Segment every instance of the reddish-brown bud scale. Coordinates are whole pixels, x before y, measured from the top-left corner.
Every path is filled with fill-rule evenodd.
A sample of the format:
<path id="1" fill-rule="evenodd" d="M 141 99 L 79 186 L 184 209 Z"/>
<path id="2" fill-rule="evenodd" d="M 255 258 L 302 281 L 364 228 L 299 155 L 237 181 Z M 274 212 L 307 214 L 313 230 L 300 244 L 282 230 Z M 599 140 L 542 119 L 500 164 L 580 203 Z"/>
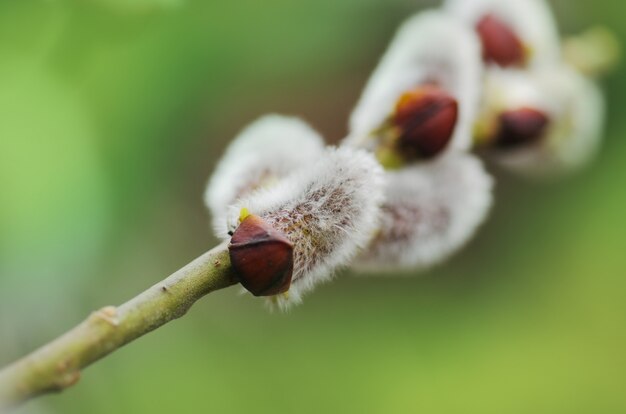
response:
<path id="1" fill-rule="evenodd" d="M 538 110 L 531 108 L 522 108 L 517 110 L 507 111 L 499 116 L 498 128 L 495 139 L 496 146 L 502 148 L 514 148 L 525 145 L 530 145 L 541 139 L 545 134 L 550 120 L 546 114 Z"/>
<path id="2" fill-rule="evenodd" d="M 293 268 L 293 245 L 284 235 L 273 228 L 258 216 L 248 215 L 233 234 L 229 248 L 230 256 L 233 269 L 240 283 L 255 296 L 272 296 L 288 291 L 291 283 Z"/>
<path id="3" fill-rule="evenodd" d="M 458 117 L 458 104 L 455 98 L 437 86 L 425 85 L 408 92 L 401 96 L 396 105 L 393 120 L 394 125 L 399 128 L 401 132 L 397 143 L 397 147 L 401 155 L 409 161 L 424 158 L 431 158 L 439 154 L 445 149 L 452 137 Z"/>
<path id="4" fill-rule="evenodd" d="M 523 43 L 511 28 L 504 22 L 491 14 L 487 14 L 477 24 L 476 29 L 482 42 L 483 50 L 483 57 L 486 62 L 492 62 L 504 67 L 521 66 L 525 63 L 526 57 L 525 49 Z"/>

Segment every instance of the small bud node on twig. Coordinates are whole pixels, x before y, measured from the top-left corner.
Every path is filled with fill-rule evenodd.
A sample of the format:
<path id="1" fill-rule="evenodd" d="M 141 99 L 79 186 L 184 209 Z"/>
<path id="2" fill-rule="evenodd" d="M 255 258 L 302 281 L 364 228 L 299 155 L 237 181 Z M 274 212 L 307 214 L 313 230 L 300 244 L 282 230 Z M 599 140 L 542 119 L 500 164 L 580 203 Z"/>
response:
<path id="1" fill-rule="evenodd" d="M 108 306 L 101 309 L 95 313 L 96 317 L 104 321 L 112 326 L 118 326 L 119 322 L 117 315 L 117 308 L 113 306 Z"/>

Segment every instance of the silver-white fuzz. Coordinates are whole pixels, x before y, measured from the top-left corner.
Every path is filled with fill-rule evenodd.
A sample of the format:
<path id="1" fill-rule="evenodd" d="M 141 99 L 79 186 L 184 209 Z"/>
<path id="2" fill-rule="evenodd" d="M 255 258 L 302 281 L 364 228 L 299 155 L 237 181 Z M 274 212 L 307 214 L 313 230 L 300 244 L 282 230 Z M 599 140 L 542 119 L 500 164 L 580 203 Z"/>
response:
<path id="1" fill-rule="evenodd" d="M 561 65 L 531 73 L 519 71 L 502 71 L 490 70 L 487 79 L 485 93 L 485 113 L 495 115 L 504 110 L 513 110 L 526 107 L 542 110 L 548 117 L 550 122 L 546 135 L 535 144 L 520 148 L 503 151 L 492 151 L 491 155 L 503 166 L 521 175 L 533 178 L 554 178 L 577 171 L 588 164 L 597 153 L 603 137 L 605 113 L 605 101 L 602 93 L 596 84 L 568 66 Z"/>
<path id="2" fill-rule="evenodd" d="M 242 131 L 230 145 L 218 165 L 206 188 L 204 199 L 212 214 L 214 225 L 218 225 L 224 221 L 227 210 L 236 200 L 249 194 L 257 189 L 272 186 L 287 175 L 300 168 L 311 164 L 322 156 L 324 149 L 324 142 L 322 137 L 302 120 L 291 117 L 275 115 L 266 115 L 251 124 Z"/>
<path id="3" fill-rule="evenodd" d="M 277 230 L 285 234 L 294 246 L 294 270 L 291 287 L 287 295 L 280 295 L 273 298 L 281 309 L 300 302 L 303 294 L 312 290 L 316 285 L 331 278 L 336 268 L 347 265 L 360 249 L 367 245 L 377 228 L 384 190 L 384 173 L 374 157 L 365 151 L 346 148 L 329 148 L 318 161 L 308 168 L 302 169 L 286 178 L 277 185 L 267 190 L 260 190 L 241 200 L 231 207 L 219 234 L 225 239 L 238 227 L 241 208 L 246 208 L 251 213 L 261 217 Z"/>
<path id="4" fill-rule="evenodd" d="M 453 17 L 437 11 L 427 11 L 418 14 L 408 20 L 401 26 L 377 68 L 371 77 L 357 105 L 351 115 L 349 124 L 350 132 L 345 143 L 370 149 L 376 143 L 371 138 L 392 113 L 399 98 L 405 93 L 421 85 L 434 83 L 443 88 L 457 100 L 459 109 L 458 121 L 449 148 L 456 150 L 467 150 L 471 144 L 471 130 L 481 92 L 483 63 L 481 57 L 479 41 L 475 33 Z"/>
<path id="5" fill-rule="evenodd" d="M 487 216 L 491 206 L 493 181 L 491 177 L 485 170 L 480 160 L 473 155 L 460 153 L 450 153 L 435 161 L 406 168 L 397 172 L 387 172 L 386 200 L 382 208 L 381 228 L 369 246 L 354 262 L 355 270 L 366 273 L 375 272 L 414 272 L 431 266 L 441 262 L 463 247 L 471 238 Z"/>
<path id="6" fill-rule="evenodd" d="M 466 22 L 470 27 L 474 28 L 482 18 L 490 14 L 496 17 L 510 26 L 523 43 L 529 54 L 528 67 L 538 67 L 557 63 L 561 57 L 560 48 L 560 40 L 557 23 L 548 4 L 545 0 L 446 0 L 443 6 L 444 10 Z"/>

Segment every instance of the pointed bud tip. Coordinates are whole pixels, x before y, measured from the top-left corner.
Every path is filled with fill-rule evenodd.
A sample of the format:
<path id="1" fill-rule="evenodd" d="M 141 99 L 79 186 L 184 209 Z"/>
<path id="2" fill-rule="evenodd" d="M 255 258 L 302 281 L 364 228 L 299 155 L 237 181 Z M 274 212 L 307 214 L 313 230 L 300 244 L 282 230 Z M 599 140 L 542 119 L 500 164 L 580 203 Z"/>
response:
<path id="1" fill-rule="evenodd" d="M 523 66 L 526 60 L 526 53 L 523 42 L 521 40 L 508 24 L 492 14 L 487 14 L 476 24 L 476 29 L 483 46 L 483 57 L 486 62 L 491 62 L 503 67 Z"/>
<path id="2" fill-rule="evenodd" d="M 397 102 L 393 118 L 394 125 L 400 129 L 400 136 L 397 142 L 397 147 L 404 158 L 410 160 L 424 158 L 431 158 L 441 153 L 451 140 L 458 118 L 458 103 L 456 99 L 443 89 L 433 85 L 424 85 L 403 94 Z"/>
<path id="3" fill-rule="evenodd" d="M 533 108 L 522 108 L 515 110 L 505 111 L 498 117 L 498 131 L 496 132 L 495 145 L 501 148 L 513 148 L 534 143 L 543 137 L 549 125 L 550 119 L 544 112 Z"/>
<path id="4" fill-rule="evenodd" d="M 253 215 L 246 215 L 233 234 L 229 248 L 232 266 L 241 284 L 255 296 L 270 296 L 287 292 L 290 286 L 293 272 L 293 245 L 284 235 L 273 228 L 260 217 Z"/>

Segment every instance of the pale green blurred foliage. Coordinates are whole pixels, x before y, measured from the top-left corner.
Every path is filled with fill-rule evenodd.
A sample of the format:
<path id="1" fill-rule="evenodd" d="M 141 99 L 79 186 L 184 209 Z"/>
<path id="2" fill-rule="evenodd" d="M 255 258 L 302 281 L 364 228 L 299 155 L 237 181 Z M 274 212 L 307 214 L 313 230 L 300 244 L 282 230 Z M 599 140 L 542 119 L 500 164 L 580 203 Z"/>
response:
<path id="1" fill-rule="evenodd" d="M 409 0 L 286 1 L 282 0 L 223 2 L 182 0 L 0 0 L 0 366 L 23 354 L 79 321 L 93 308 L 125 300 L 209 248 L 214 242 L 201 200 L 204 184 L 223 148 L 239 129 L 262 113 L 277 111 L 303 116 L 334 141 L 341 139 L 350 108 L 399 21 L 422 6 Z M 498 173 L 497 206 L 488 224 L 466 251 L 447 264 L 419 278 L 342 278 L 322 288 L 291 313 L 269 315 L 258 301 L 230 290 L 210 296 L 179 322 L 162 329 L 88 369 L 78 387 L 22 408 L 21 413 L 208 412 L 519 413 L 614 413 L 626 411 L 626 300 L 626 219 L 624 116 L 625 71 L 621 69 L 605 81 L 610 113 L 606 145 L 595 166 L 562 184 L 532 185 Z M 597 23 L 609 26 L 624 42 L 626 4 L 616 1 L 556 0 L 555 5 L 562 28 L 570 34 Z"/>

